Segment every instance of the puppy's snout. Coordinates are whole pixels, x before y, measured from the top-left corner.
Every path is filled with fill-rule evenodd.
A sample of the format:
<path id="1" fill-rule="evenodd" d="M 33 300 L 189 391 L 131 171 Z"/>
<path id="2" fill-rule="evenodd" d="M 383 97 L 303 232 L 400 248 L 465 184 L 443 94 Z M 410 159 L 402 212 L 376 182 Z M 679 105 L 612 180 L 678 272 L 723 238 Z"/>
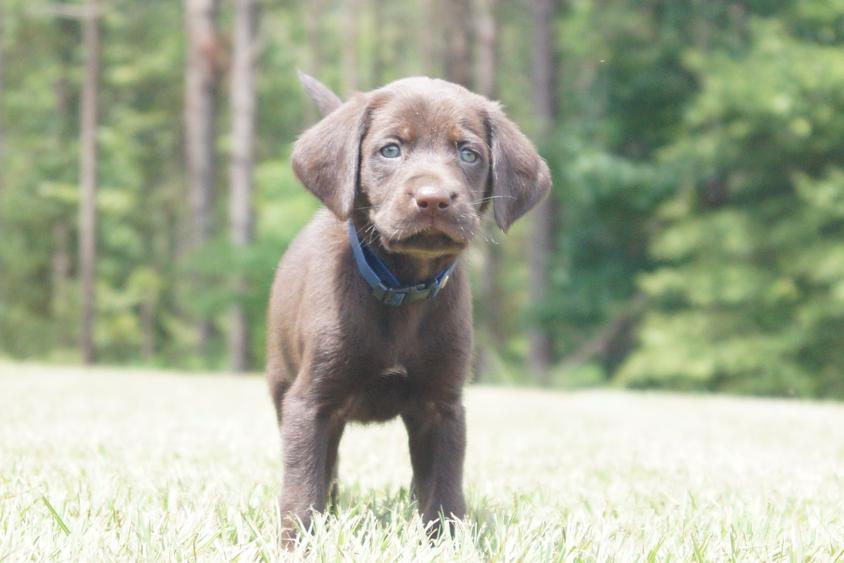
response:
<path id="1" fill-rule="evenodd" d="M 413 196 L 417 208 L 424 212 L 432 213 L 448 208 L 451 202 L 451 198 L 448 192 L 442 188 L 434 186 L 422 186 L 417 190 Z"/>

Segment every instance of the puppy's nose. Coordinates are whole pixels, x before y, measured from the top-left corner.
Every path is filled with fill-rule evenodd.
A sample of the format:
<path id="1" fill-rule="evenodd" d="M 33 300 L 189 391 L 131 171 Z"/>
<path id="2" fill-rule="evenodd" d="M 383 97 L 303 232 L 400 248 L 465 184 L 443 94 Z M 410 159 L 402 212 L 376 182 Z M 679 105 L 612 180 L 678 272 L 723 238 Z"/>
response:
<path id="1" fill-rule="evenodd" d="M 422 186 L 416 192 L 413 197 L 419 209 L 427 212 L 434 213 L 438 210 L 446 209 L 450 204 L 450 198 L 448 192 L 444 189 L 432 186 Z"/>

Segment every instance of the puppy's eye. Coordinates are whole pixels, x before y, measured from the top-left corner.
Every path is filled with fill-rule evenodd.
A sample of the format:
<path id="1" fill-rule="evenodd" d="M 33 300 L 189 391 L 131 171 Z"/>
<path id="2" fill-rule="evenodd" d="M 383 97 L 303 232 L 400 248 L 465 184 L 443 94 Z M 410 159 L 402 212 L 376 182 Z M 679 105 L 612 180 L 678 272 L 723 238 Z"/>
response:
<path id="1" fill-rule="evenodd" d="M 471 149 L 465 147 L 460 149 L 459 154 L 460 158 L 463 162 L 472 163 L 476 162 L 478 160 L 479 156 L 477 152 Z"/>
<path id="2" fill-rule="evenodd" d="M 396 158 L 400 156 L 401 152 L 400 146 L 394 143 L 391 143 L 381 148 L 379 152 L 383 157 L 388 158 Z"/>

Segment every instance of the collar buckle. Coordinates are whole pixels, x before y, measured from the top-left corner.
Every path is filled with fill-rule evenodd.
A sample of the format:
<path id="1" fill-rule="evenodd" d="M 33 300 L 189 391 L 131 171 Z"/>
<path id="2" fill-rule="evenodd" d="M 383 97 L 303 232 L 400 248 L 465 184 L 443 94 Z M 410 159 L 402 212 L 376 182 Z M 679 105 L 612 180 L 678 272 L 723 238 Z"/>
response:
<path id="1" fill-rule="evenodd" d="M 380 302 L 389 306 L 398 306 L 402 305 L 409 294 L 407 291 L 390 288 L 380 282 L 378 284 L 372 286 L 372 295 Z"/>

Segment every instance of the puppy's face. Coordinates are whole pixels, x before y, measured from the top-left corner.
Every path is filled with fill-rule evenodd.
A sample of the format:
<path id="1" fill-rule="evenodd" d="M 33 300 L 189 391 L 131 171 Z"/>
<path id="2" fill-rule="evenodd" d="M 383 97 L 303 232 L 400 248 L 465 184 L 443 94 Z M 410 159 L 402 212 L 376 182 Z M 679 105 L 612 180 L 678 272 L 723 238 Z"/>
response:
<path id="1" fill-rule="evenodd" d="M 446 82 L 436 89 L 425 83 L 381 94 L 380 102 L 371 110 L 369 127 L 361 143 L 360 160 L 360 201 L 367 209 L 367 217 L 387 251 L 434 255 L 457 253 L 467 245 L 479 227 L 481 210 L 487 189 L 490 167 L 487 133 L 483 120 L 483 101 L 472 95 L 454 95 L 456 88 Z"/>
<path id="2" fill-rule="evenodd" d="M 297 141 L 292 160 L 297 176 L 343 221 L 353 214 L 365 218 L 367 230 L 387 251 L 433 257 L 458 253 L 466 247 L 479 228 L 481 213 L 492 200 L 497 223 L 503 230 L 542 198 L 550 188 L 548 168 L 532 146 L 496 104 L 446 81 L 411 77 L 367 94 L 362 94 L 339 106 Z"/>

